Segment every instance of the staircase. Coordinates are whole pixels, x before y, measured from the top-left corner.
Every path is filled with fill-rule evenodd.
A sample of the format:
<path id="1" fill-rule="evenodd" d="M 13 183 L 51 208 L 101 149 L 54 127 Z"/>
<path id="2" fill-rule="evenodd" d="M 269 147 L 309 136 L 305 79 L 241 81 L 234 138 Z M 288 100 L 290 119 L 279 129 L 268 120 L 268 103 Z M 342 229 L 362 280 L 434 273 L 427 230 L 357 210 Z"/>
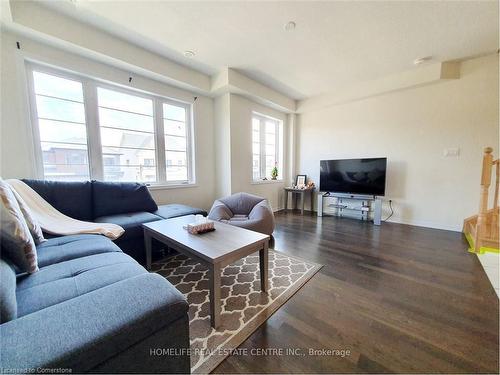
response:
<path id="1" fill-rule="evenodd" d="M 493 160 L 492 148 L 487 146 L 484 151 L 481 180 L 481 187 L 479 213 L 464 220 L 463 231 L 470 245 L 469 251 L 475 253 L 483 253 L 487 251 L 494 252 L 499 252 L 499 194 L 500 164 L 499 159 Z M 489 192 L 493 168 L 495 171 L 496 178 L 494 183 L 495 189 L 493 203 L 493 208 L 488 208 L 489 200 Z"/>

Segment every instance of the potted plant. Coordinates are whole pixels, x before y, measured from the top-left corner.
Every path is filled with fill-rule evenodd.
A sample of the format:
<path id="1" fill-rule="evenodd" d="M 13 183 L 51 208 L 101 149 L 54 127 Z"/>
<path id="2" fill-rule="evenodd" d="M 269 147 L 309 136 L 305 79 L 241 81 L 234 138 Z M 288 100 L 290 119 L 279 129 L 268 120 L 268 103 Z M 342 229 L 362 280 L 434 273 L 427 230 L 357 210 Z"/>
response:
<path id="1" fill-rule="evenodd" d="M 277 164 L 275 161 L 275 165 L 271 172 L 271 176 L 272 180 L 277 180 L 278 175 L 278 171 Z"/>

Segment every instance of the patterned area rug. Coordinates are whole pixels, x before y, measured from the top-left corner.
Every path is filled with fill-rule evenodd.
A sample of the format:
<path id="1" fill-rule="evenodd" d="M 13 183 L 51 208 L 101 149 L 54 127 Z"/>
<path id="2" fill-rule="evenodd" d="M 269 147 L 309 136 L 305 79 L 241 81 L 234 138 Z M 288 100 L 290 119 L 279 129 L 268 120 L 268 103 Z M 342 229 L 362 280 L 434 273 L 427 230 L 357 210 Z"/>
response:
<path id="1" fill-rule="evenodd" d="M 152 266 L 153 271 L 163 276 L 185 295 L 189 303 L 191 354 L 191 373 L 209 373 L 261 325 L 267 319 L 310 279 L 321 267 L 320 265 L 270 250 L 269 255 L 269 289 L 268 294 L 261 293 L 260 288 L 259 255 L 255 253 L 224 268 L 221 277 L 221 295 L 222 301 L 221 324 L 217 331 L 210 326 L 208 270 L 203 265 L 180 254 L 155 262 Z"/>

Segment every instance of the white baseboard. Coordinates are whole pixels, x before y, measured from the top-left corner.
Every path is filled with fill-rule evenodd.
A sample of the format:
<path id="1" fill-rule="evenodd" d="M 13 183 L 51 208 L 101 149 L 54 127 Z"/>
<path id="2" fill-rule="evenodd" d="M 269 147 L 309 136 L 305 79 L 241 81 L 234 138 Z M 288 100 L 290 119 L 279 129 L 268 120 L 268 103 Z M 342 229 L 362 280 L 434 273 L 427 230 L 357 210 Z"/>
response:
<path id="1" fill-rule="evenodd" d="M 395 218 L 387 221 L 390 222 L 408 225 L 423 227 L 434 229 L 445 230 L 457 232 L 462 232 L 462 225 L 451 225 L 427 221 L 406 220 Z"/>
<path id="2" fill-rule="evenodd" d="M 462 225 L 451 225 L 433 222 L 431 221 L 406 220 L 398 218 L 391 218 L 386 222 L 415 226 L 428 228 L 441 230 L 445 230 L 457 232 L 462 232 Z M 313 211 L 316 213 L 318 211 Z"/>

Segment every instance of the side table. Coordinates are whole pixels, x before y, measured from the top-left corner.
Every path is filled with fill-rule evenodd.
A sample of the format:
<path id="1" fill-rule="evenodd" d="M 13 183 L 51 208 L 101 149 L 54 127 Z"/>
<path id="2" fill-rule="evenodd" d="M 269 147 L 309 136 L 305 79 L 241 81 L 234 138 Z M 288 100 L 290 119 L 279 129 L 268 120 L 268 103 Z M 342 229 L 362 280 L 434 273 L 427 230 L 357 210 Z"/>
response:
<path id="1" fill-rule="evenodd" d="M 315 188 L 300 189 L 289 187 L 284 188 L 284 190 L 285 194 L 284 195 L 285 202 L 284 200 L 284 209 L 287 210 L 288 204 L 288 194 L 291 193 L 293 198 L 295 193 L 295 197 L 300 196 L 301 202 L 301 213 L 303 216 L 304 212 L 304 207 L 305 195 L 308 194 L 310 195 L 311 205 L 311 211 L 313 210 L 314 204 L 314 196 L 313 191 L 314 193 Z M 296 210 L 297 206 L 297 199 L 295 199 L 294 209 L 295 208 Z"/>

